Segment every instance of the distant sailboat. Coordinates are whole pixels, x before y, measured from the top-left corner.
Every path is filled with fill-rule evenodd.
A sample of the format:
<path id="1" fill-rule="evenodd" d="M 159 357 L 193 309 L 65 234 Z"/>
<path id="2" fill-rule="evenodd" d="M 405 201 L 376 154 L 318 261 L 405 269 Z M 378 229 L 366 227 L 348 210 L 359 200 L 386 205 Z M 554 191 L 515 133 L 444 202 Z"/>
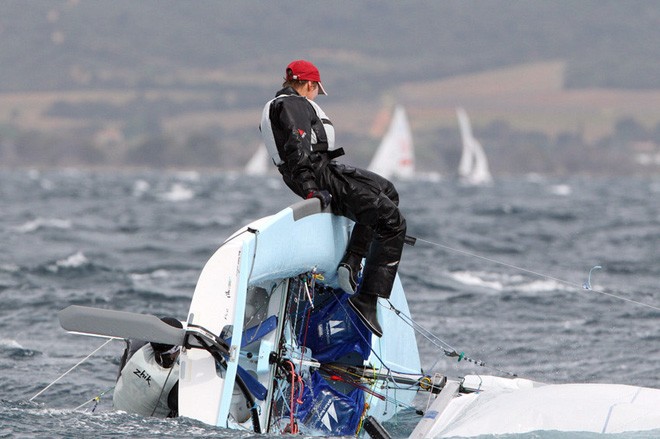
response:
<path id="1" fill-rule="evenodd" d="M 249 175 L 265 175 L 271 171 L 271 161 L 268 155 L 265 145 L 259 144 L 258 148 L 244 168 L 245 173 Z"/>
<path id="2" fill-rule="evenodd" d="M 389 179 L 391 178 L 408 179 L 413 177 L 415 173 L 415 168 L 414 151 L 411 131 L 404 108 L 398 104 L 395 108 L 391 123 L 387 132 L 383 138 L 371 162 L 368 167 L 369 170 Z"/>
<path id="3" fill-rule="evenodd" d="M 492 176 L 490 172 L 487 158 L 481 145 L 473 136 L 469 119 L 466 112 L 461 108 L 457 108 L 457 115 L 461 134 L 463 149 L 458 171 L 459 177 L 462 182 L 471 185 L 483 185 L 492 183 Z"/>

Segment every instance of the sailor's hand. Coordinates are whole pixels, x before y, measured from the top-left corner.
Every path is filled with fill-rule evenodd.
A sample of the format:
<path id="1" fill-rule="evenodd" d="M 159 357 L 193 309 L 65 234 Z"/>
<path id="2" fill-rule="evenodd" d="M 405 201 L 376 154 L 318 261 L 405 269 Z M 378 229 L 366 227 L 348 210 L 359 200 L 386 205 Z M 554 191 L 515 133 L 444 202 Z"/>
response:
<path id="1" fill-rule="evenodd" d="M 322 210 L 329 206 L 331 202 L 332 196 L 327 190 L 311 190 L 307 195 L 306 199 L 317 198 L 321 201 L 321 208 Z"/>

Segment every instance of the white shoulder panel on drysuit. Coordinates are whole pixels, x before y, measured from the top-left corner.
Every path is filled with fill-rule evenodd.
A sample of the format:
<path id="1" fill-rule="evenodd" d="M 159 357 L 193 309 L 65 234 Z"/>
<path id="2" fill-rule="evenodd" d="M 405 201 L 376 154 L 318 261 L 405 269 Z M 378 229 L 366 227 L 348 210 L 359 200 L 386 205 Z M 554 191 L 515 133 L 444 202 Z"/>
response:
<path id="1" fill-rule="evenodd" d="M 273 162 L 277 166 L 281 165 L 284 161 L 279 155 L 273 133 L 270 118 L 270 109 L 271 105 L 275 100 L 292 96 L 300 97 L 297 95 L 280 95 L 266 103 L 262 112 L 261 122 L 260 127 L 264 143 Z M 318 104 L 313 101 L 308 100 L 314 109 L 317 115 L 322 122 L 326 134 L 328 146 L 328 151 L 332 151 L 336 149 L 335 142 L 335 133 L 334 128 L 327 116 Z M 317 141 L 315 133 L 312 130 L 311 144 L 314 145 Z"/>
<path id="2" fill-rule="evenodd" d="M 321 108 L 316 102 L 309 100 L 310 104 L 311 104 L 320 120 L 322 121 L 324 130 L 325 131 L 328 145 L 328 151 L 332 151 L 336 149 L 335 140 L 335 134 L 334 127 L 325 113 Z M 312 143 L 316 143 L 315 139 Z"/>
<path id="3" fill-rule="evenodd" d="M 157 364 L 151 344 L 147 344 L 138 350 L 128 361 L 122 370 L 113 394 L 113 405 L 115 409 L 146 416 L 166 417 L 170 411 L 167 401 L 169 393 L 179 377 L 179 366 L 177 361 L 171 369 L 164 368 Z"/>
<path id="4" fill-rule="evenodd" d="M 260 127 L 263 140 L 269 155 L 276 166 L 282 165 L 283 161 L 279 156 L 272 129 L 270 118 L 270 110 L 271 104 L 278 98 L 274 98 L 266 103 L 262 112 Z"/>

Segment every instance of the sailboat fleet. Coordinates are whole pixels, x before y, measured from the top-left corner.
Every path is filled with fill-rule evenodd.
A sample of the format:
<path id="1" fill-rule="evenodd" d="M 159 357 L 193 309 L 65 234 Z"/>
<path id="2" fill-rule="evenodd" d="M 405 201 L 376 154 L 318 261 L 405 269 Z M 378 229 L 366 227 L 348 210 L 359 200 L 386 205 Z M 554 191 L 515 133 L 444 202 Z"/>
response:
<path id="1" fill-rule="evenodd" d="M 438 180 L 439 173 L 420 173 L 415 166 L 415 155 L 412 132 L 405 108 L 401 105 L 395 105 L 389 126 L 370 162 L 367 169 L 388 179 L 405 180 L 422 178 Z M 473 186 L 488 185 L 492 183 L 493 179 L 485 152 L 479 141 L 473 135 L 470 121 L 466 112 L 463 108 L 457 108 L 456 112 L 460 129 L 462 144 L 462 152 L 457 174 L 461 184 Z M 270 172 L 272 168 L 265 146 L 261 143 L 254 154 L 245 166 L 243 171 L 249 175 L 264 175 Z"/>

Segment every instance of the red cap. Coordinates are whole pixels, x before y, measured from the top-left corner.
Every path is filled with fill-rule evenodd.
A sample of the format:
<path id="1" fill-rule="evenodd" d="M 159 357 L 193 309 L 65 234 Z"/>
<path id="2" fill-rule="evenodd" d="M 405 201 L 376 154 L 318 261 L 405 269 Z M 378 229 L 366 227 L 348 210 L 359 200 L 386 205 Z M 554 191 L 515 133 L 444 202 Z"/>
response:
<path id="1" fill-rule="evenodd" d="M 319 94 L 328 95 L 321 83 L 320 73 L 315 65 L 308 61 L 304 60 L 295 60 L 288 65 L 286 71 L 286 80 L 289 81 L 294 80 L 313 81 L 319 83 Z"/>

